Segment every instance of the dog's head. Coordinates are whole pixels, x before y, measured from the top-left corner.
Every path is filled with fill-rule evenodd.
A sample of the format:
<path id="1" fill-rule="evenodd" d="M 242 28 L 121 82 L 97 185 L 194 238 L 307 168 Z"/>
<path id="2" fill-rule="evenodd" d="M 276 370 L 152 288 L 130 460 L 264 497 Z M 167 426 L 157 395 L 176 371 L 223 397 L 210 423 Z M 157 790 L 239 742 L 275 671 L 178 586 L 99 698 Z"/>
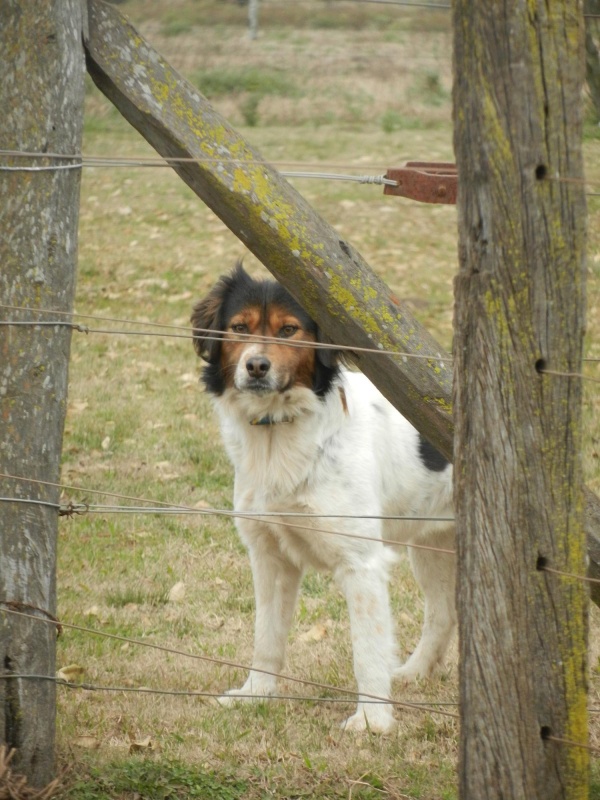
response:
<path id="1" fill-rule="evenodd" d="M 259 396 L 285 393 L 293 388 L 304 387 L 321 397 L 328 392 L 338 371 L 338 357 L 336 351 L 312 346 L 322 340 L 317 326 L 292 297 L 280 284 L 273 280 L 257 281 L 250 277 L 239 262 L 229 275 L 222 276 L 207 296 L 194 307 L 191 318 L 194 346 L 198 355 L 208 364 L 203 371 L 203 381 L 208 391 L 218 396 L 229 388 Z M 277 341 L 260 341 L 259 337 L 268 337 Z M 302 347 L 301 341 L 311 343 Z"/>

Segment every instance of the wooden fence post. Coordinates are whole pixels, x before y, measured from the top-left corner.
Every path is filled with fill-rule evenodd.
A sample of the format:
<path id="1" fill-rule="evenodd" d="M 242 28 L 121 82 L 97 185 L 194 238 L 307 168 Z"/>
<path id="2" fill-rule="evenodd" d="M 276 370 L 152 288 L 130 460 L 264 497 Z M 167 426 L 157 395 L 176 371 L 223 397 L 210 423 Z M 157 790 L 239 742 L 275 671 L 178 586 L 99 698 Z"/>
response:
<path id="1" fill-rule="evenodd" d="M 252 41 L 258 38 L 258 26 L 259 4 L 259 0 L 249 0 L 248 9 L 249 37 Z"/>
<path id="2" fill-rule="evenodd" d="M 581 379 L 550 374 L 580 372 L 584 321 L 584 252 L 586 215 L 581 146 L 581 92 L 583 77 L 583 21 L 580 2 L 478 2 L 454 0 L 455 61 L 454 98 L 455 146 L 460 181 L 458 202 L 460 271 L 456 284 L 455 372 L 455 487 L 459 567 L 460 673 L 461 712 L 460 795 L 463 800 L 548 800 L 586 798 L 588 790 L 588 752 L 580 746 L 587 741 L 586 677 L 587 591 L 582 581 L 549 572 L 545 568 L 582 575 L 585 570 L 581 452 Z"/>
<path id="3" fill-rule="evenodd" d="M 11 678 L 13 674 L 55 675 L 56 627 L 3 612 L 8 607 L 47 619 L 56 613 L 55 563 L 58 514 L 55 507 L 0 501 L 0 742 L 18 749 L 12 767 L 36 787 L 49 783 L 54 772 L 55 686 L 51 681 Z M 0 8 L 2 147 L 8 150 L 71 154 L 81 152 L 85 64 L 82 37 L 84 10 L 80 0 L 34 3 L 6 0 Z M 52 169 L 66 163 L 49 157 L 35 160 L 4 156 L 1 162 L 14 168 L 51 167 L 46 171 L 0 171 L 0 304 L 72 311 L 76 269 L 80 169 Z M 0 472 L 46 481 L 58 482 L 66 402 L 68 361 L 71 332 L 67 327 L 0 326 Z M 0 478 L 0 492 L 3 497 L 36 497 L 53 504 L 59 501 L 59 489 Z M 18 318 L 18 312 L 0 308 L 0 320 Z"/>

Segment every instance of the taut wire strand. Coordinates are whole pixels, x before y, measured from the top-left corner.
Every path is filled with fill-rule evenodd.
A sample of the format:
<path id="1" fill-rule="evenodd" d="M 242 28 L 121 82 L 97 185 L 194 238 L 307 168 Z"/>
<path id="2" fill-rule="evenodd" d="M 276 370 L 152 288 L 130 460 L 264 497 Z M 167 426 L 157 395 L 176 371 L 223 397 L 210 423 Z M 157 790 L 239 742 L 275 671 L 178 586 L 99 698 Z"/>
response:
<path id="1" fill-rule="evenodd" d="M 597 755 L 600 755 L 600 749 L 592 746 L 586 743 L 577 742 L 567 739 L 550 735 L 544 737 L 544 741 L 551 741 L 567 746 L 585 749 Z"/>
<path id="2" fill-rule="evenodd" d="M 304 530 L 314 533 L 321 533 L 394 546 L 426 550 L 454 555 L 456 551 L 420 544 L 372 537 L 346 532 L 300 525 L 296 523 L 269 520 L 264 512 L 239 512 L 234 510 L 216 509 L 198 509 L 187 506 L 182 506 L 141 498 L 135 498 L 97 490 L 93 490 L 41 481 L 0 473 L 0 477 L 20 481 L 52 486 L 77 492 L 107 495 L 121 499 L 152 503 L 161 508 L 151 508 L 147 511 L 139 510 L 129 513 L 179 513 L 204 515 L 208 516 L 213 515 L 255 520 L 264 524 L 282 526 L 299 530 Z M 62 512 L 63 516 L 86 513 L 91 509 L 89 504 L 70 504 Z M 424 520 L 439 522 L 453 522 L 453 518 L 436 517 L 428 518 L 402 517 L 391 517 L 391 519 L 405 519 L 409 521 Z M 280 515 L 273 512 L 272 516 L 297 516 L 292 512 L 284 512 Z M 1 497 L 0 502 L 13 502 L 13 498 Z M 106 506 L 101 513 L 111 513 L 111 506 Z M 329 518 L 328 515 L 315 514 L 315 518 Z M 28 498 L 19 498 L 16 502 L 28 502 Z M 64 506 L 57 504 L 56 506 L 60 513 Z M 36 504 L 37 500 L 33 498 L 29 502 Z M 48 501 L 43 501 L 43 505 L 49 505 Z"/>
<path id="3" fill-rule="evenodd" d="M 269 167 L 278 170 L 279 166 L 294 166 L 322 168 L 329 165 L 333 168 L 358 170 L 371 169 L 388 169 L 388 166 L 359 164 L 344 165 L 321 162 L 314 163 L 289 161 L 276 161 L 222 157 L 174 157 L 88 156 L 81 153 L 75 154 L 45 153 L 41 152 L 0 149 L 0 156 L 15 158 L 70 160 L 77 160 L 76 164 L 69 165 L 65 168 L 97 167 L 172 167 L 181 164 L 219 164 L 228 163 L 240 166 Z M 284 177 L 314 178 L 340 180 L 357 180 L 364 183 L 383 183 L 388 182 L 392 185 L 397 185 L 396 181 L 389 179 L 384 176 L 351 176 L 328 173 L 278 172 Z M 17 171 L 44 171 L 64 168 L 59 165 L 46 165 L 27 167 L 8 165 L 0 166 L 0 170 Z M 584 178 L 555 175 L 548 175 L 543 178 L 549 181 L 587 185 L 595 183 Z M 405 171 L 422 173 L 424 167 L 402 165 Z M 385 2 L 385 0 L 355 0 L 359 2 Z M 587 17 L 594 18 L 594 14 Z"/>
<path id="4" fill-rule="evenodd" d="M 559 570 L 546 566 L 539 567 L 539 571 L 551 573 L 565 577 L 573 578 L 574 579 L 589 583 L 600 584 L 600 579 L 579 575 L 577 574 Z"/>
<path id="5" fill-rule="evenodd" d="M 375 695 L 295 677 L 262 669 L 215 657 L 192 653 L 141 640 L 129 638 L 119 635 L 60 621 L 60 623 L 14 610 L 5 607 L 2 613 L 12 614 L 50 625 L 56 626 L 60 624 L 63 628 L 77 631 L 164 652 L 173 655 L 177 655 L 218 665 L 242 670 L 258 672 L 284 680 L 310 686 L 326 691 L 333 691 L 361 698 L 363 697 L 383 703 L 387 703 L 404 707 L 427 711 L 458 719 L 458 714 L 421 706 L 415 706 L 408 702 L 396 701 Z M 1 599 L 0 605 L 4 605 Z"/>
<path id="6" fill-rule="evenodd" d="M 555 370 L 544 369 L 538 370 L 539 374 L 544 375 L 548 375 L 560 377 L 577 378 L 591 382 L 600 383 L 600 379 L 585 375 L 581 373 L 573 372 L 563 372 Z"/>
<path id="7" fill-rule="evenodd" d="M 0 680 L 20 679 L 25 680 L 46 680 L 67 688 L 95 691 L 134 693 L 188 697 L 199 697 L 218 700 L 226 696 L 224 692 L 212 692 L 197 690 L 183 690 L 157 689 L 149 687 L 108 686 L 91 684 L 85 681 L 80 683 L 64 679 L 57 676 L 50 676 L 34 674 L 21 674 L 12 673 L 4 675 L 0 674 Z M 302 701 L 325 703 L 333 703 L 352 704 L 357 701 L 353 698 L 325 697 L 306 695 L 283 695 L 279 694 L 261 695 L 236 694 L 235 699 Z M 429 702 L 415 702 L 410 705 L 418 708 L 435 706 L 440 707 L 457 707 L 459 703 L 442 701 L 431 701 Z M 362 701 L 366 704 L 374 704 L 397 705 L 396 701 L 370 699 Z"/>
<path id="8" fill-rule="evenodd" d="M 184 506 L 155 507 L 147 506 L 122 506 L 82 503 L 70 503 L 64 504 L 30 498 L 0 497 L 0 502 L 13 502 L 46 506 L 59 510 L 65 515 L 77 513 L 129 513 L 133 514 L 146 513 L 160 515 L 203 515 L 208 516 L 219 515 L 233 517 L 242 516 L 249 519 L 274 517 L 282 518 L 317 519 L 346 519 L 408 521 L 421 521 L 454 522 L 455 517 L 441 517 L 410 515 L 337 514 L 284 511 L 269 511 L 239 512 L 229 509 L 205 508 L 196 508 Z"/>
<path id="9" fill-rule="evenodd" d="M 142 325 L 188 331 L 182 334 L 146 331 L 105 329 L 79 325 L 75 323 L 61 320 L 54 321 L 20 320 L 0 320 L 1 326 L 11 326 L 52 327 L 66 325 L 86 334 L 93 333 L 113 335 L 135 335 L 182 339 L 191 339 L 197 334 L 202 334 L 202 338 L 221 342 L 226 332 L 216 332 L 212 329 L 194 328 L 183 326 L 113 318 L 107 318 L 81 314 L 74 312 L 57 312 L 50 310 L 4 305 L 0 305 L 1 309 L 27 311 L 31 313 L 39 313 L 76 316 L 97 321 L 116 322 L 121 324 Z M 291 347 L 311 347 L 315 349 L 328 349 L 354 353 L 365 353 L 437 362 L 452 362 L 452 358 L 438 354 L 434 355 L 420 354 L 376 348 L 355 347 L 350 345 L 340 345 L 333 343 L 283 339 L 252 334 L 236 333 L 235 337 L 251 343 L 274 343 Z"/>

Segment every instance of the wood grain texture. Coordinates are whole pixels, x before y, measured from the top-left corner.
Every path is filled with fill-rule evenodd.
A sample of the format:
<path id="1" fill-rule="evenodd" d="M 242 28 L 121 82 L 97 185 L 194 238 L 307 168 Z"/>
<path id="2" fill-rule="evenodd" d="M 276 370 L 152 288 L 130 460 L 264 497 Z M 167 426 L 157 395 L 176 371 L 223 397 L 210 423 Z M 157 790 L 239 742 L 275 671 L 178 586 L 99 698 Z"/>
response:
<path id="1" fill-rule="evenodd" d="M 587 740 L 586 681 L 587 591 L 582 582 L 540 571 L 542 565 L 583 575 L 586 555 L 581 458 L 581 381 L 542 374 L 543 367 L 563 372 L 581 372 L 584 314 L 585 203 L 582 160 L 580 100 L 583 76 L 583 19 L 579 2 L 481 3 L 458 0 L 454 6 L 455 48 L 455 148 L 460 180 L 458 201 L 460 266 L 456 286 L 455 366 L 455 495 L 459 565 L 461 740 L 460 797 L 544 800 L 587 797 L 588 755 L 584 749 L 560 746 L 544 737 L 551 735 L 582 743 Z"/>
<path id="2" fill-rule="evenodd" d="M 82 42 L 82 8 L 79 0 L 44 3 L 25 3 L 7 0 L 0 9 L 0 45 L 3 148 L 25 151 L 74 153 L 81 150 L 85 64 Z M 0 179 L 0 304 L 72 311 L 76 269 L 80 170 L 36 172 L 3 172 Z M 53 482 L 58 481 L 66 403 L 70 332 L 67 328 L 0 327 L 0 472 Z M 17 602 L 32 607 L 30 613 L 44 617 L 56 613 L 55 561 L 58 520 L 57 510 L 33 505 L 0 503 L 0 668 L 3 673 L 55 675 L 56 628 L 2 612 L 6 602 Z M 31 785 L 44 785 L 53 777 L 54 757 L 55 688 L 50 681 L 0 680 L 0 741 L 19 749 L 13 768 L 26 775 Z M 3 496 L 32 497 L 57 503 L 60 490 L 0 478 Z M 15 312 L 1 310 L 0 318 L 15 318 Z M 4 159 L 14 165 L 33 162 Z"/>

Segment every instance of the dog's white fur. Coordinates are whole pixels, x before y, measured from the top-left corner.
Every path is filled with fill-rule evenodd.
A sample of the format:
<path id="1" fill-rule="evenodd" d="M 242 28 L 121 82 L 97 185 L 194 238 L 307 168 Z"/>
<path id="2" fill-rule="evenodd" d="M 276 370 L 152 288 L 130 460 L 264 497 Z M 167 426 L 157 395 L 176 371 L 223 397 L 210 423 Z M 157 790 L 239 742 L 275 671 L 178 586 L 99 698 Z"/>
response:
<path id="1" fill-rule="evenodd" d="M 283 669 L 285 648 L 302 576 L 307 567 L 330 570 L 348 602 L 356 679 L 360 695 L 355 714 L 344 723 L 347 730 L 389 731 L 395 723 L 390 705 L 368 703 L 369 695 L 389 699 L 393 675 L 408 680 L 429 675 L 442 661 L 456 623 L 454 600 L 455 556 L 409 547 L 410 564 L 425 596 L 425 617 L 421 641 L 404 666 L 398 666 L 394 631 L 388 595 L 388 572 L 394 549 L 381 543 L 381 538 L 453 549 L 454 531 L 451 522 L 380 521 L 376 515 L 452 516 L 452 467 L 432 472 L 420 458 L 418 433 L 362 374 L 342 369 L 334 387 L 321 399 L 303 385 L 277 392 L 286 381 L 274 365 L 268 379 L 273 381 L 274 392 L 248 392 L 247 361 L 261 352 L 261 345 L 249 344 L 242 349 L 233 383 L 215 401 L 225 446 L 235 469 L 234 507 L 236 511 L 275 511 L 358 516 L 354 518 L 297 518 L 297 524 L 314 530 L 290 527 L 290 518 L 238 519 L 238 530 L 249 552 L 256 597 L 255 642 L 253 668 L 243 686 L 223 699 L 227 704 L 239 695 L 270 695 L 276 692 L 276 678 L 259 670 L 277 673 Z M 273 424 L 253 426 L 248 421 L 268 414 Z M 317 529 L 336 530 L 368 539 L 334 535 Z"/>

